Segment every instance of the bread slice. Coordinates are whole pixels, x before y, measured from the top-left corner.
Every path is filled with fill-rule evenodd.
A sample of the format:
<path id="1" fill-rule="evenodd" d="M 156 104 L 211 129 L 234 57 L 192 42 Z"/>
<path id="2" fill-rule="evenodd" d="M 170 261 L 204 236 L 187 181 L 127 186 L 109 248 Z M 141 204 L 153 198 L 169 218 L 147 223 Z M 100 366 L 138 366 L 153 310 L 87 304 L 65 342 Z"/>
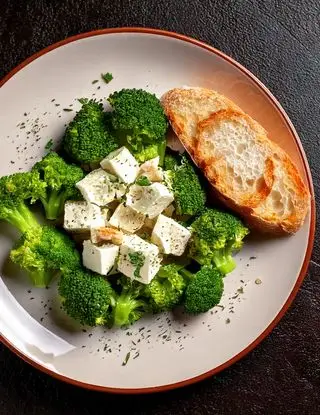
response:
<path id="1" fill-rule="evenodd" d="M 247 221 L 248 225 L 262 231 L 276 233 L 294 233 L 302 226 L 309 207 L 309 193 L 295 166 L 286 153 L 276 144 L 269 139 L 264 128 L 246 114 L 231 101 L 214 91 L 200 88 L 175 89 L 166 93 L 162 99 L 164 109 L 176 134 L 195 162 L 202 170 L 213 187 L 215 194 L 230 208 L 237 212 Z"/>
<path id="2" fill-rule="evenodd" d="M 182 89 L 174 89 L 167 92 L 162 98 L 162 102 L 164 110 L 169 120 L 174 131 L 182 142 L 188 152 L 192 155 L 195 148 L 195 144 L 198 128 L 198 124 L 209 117 L 213 113 L 223 109 L 232 108 L 240 110 L 232 101 L 214 91 L 202 88 L 184 88 Z"/>

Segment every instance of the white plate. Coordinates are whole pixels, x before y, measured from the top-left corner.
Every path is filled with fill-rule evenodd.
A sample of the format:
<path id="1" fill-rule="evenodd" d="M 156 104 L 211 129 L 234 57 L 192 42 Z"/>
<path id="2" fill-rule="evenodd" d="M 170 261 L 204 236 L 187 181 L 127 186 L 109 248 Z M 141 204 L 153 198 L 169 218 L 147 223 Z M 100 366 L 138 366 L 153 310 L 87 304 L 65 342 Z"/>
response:
<path id="1" fill-rule="evenodd" d="M 314 232 L 314 202 L 310 213 L 302 229 L 293 237 L 254 240 L 250 238 L 237 258 L 237 269 L 225 278 L 225 292 L 222 302 L 223 306 L 198 317 L 188 317 L 178 313 L 144 318 L 128 330 L 82 329 L 71 322 L 59 308 L 54 285 L 48 290 L 31 288 L 25 277 L 17 272 L 6 260 L 14 235 L 7 225 L 1 224 L 0 241 L 0 259 L 3 277 L 0 281 L 0 326 L 3 342 L 24 359 L 45 372 L 69 382 L 90 388 L 116 392 L 152 392 L 186 385 L 218 372 L 233 363 L 255 347 L 270 331 L 283 315 L 294 297 L 305 275 L 311 252 Z M 0 175 L 27 169 L 44 154 L 44 147 L 50 137 L 57 141 L 62 136 L 65 125 L 75 113 L 62 110 L 66 108 L 79 109 L 76 98 L 89 97 L 103 98 L 113 91 L 125 87 L 145 88 L 159 95 L 171 88 L 185 85 L 212 87 L 232 98 L 268 130 L 272 139 L 284 146 L 294 159 L 312 193 L 312 182 L 307 162 L 298 137 L 288 118 L 270 92 L 252 75 L 237 63 L 211 47 L 182 36 L 157 30 L 128 28 L 99 31 L 74 37 L 47 48 L 23 63 L 3 80 L 0 92 L 0 116 L 1 134 Z M 108 85 L 100 81 L 101 72 L 113 72 L 114 80 Z M 130 351 L 130 357 L 126 365 L 122 364 Z M 255 284 L 258 277 L 263 284 Z"/>

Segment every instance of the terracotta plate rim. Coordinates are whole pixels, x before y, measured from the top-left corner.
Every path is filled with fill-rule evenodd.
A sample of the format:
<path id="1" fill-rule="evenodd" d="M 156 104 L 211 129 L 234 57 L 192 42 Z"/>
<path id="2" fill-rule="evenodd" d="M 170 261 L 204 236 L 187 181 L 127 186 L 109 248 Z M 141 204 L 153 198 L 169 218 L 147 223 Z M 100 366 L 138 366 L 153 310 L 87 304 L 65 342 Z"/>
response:
<path id="1" fill-rule="evenodd" d="M 285 314 L 292 303 L 307 273 L 308 267 L 311 257 L 313 247 L 315 232 L 315 207 L 314 192 L 311 173 L 306 156 L 298 135 L 291 121 L 279 102 L 259 79 L 243 66 L 230 57 L 213 47 L 205 43 L 184 35 L 159 29 L 136 27 L 124 27 L 118 28 L 101 29 L 72 36 L 51 45 L 34 54 L 25 60 L 6 75 L 0 82 L 0 88 L 19 71 L 33 61 L 45 54 L 59 47 L 84 38 L 102 35 L 120 33 L 138 33 L 158 35 L 177 39 L 197 46 L 217 55 L 237 68 L 247 75 L 260 89 L 269 99 L 277 109 L 294 138 L 301 156 L 307 178 L 307 182 L 311 197 L 310 223 L 308 245 L 302 266 L 299 273 L 299 276 L 287 300 L 275 318 L 263 332 L 249 345 L 239 353 L 225 363 L 202 374 L 179 382 L 160 386 L 143 388 L 116 388 L 108 387 L 81 382 L 58 373 L 51 370 L 34 361 L 16 348 L 13 344 L 0 334 L 0 340 L 5 345 L 13 352 L 25 361 L 37 369 L 50 375 L 55 378 L 76 386 L 98 391 L 122 394 L 139 394 L 161 392 L 190 385 L 212 376 L 227 368 L 245 356 L 257 346 L 274 328 Z"/>

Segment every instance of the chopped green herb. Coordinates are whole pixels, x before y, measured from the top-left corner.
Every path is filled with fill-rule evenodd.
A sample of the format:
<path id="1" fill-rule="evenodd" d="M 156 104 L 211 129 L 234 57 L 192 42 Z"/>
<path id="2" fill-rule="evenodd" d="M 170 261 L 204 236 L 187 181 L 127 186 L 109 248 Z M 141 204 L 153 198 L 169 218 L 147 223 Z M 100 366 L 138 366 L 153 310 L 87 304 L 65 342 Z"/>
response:
<path id="1" fill-rule="evenodd" d="M 229 324 L 231 320 L 228 318 L 227 318 L 225 322 L 227 323 L 225 324 Z"/>
<path id="2" fill-rule="evenodd" d="M 92 84 L 95 84 L 100 81 L 96 80 L 98 79 L 94 80 L 93 79 Z"/>
<path id="3" fill-rule="evenodd" d="M 63 111 L 70 112 L 73 110 L 70 108 L 63 108 Z"/>
<path id="4" fill-rule="evenodd" d="M 237 289 L 237 291 L 239 294 L 243 294 L 244 292 L 244 291 L 243 287 L 239 287 L 241 288 Z"/>
<path id="5" fill-rule="evenodd" d="M 52 139 L 53 138 L 49 139 L 49 140 L 45 146 L 45 150 L 51 151 L 53 147 L 54 143 Z"/>
<path id="6" fill-rule="evenodd" d="M 113 79 L 113 75 L 110 73 L 108 72 L 104 74 L 101 74 L 102 79 L 108 84 Z"/>
<path id="7" fill-rule="evenodd" d="M 130 253 L 128 254 L 130 262 L 136 267 L 134 272 L 134 276 L 137 278 L 141 278 L 140 273 L 140 271 L 143 265 L 144 265 L 145 257 L 142 252 L 136 252 L 134 253 Z"/>
<path id="8" fill-rule="evenodd" d="M 141 176 L 137 178 L 136 183 L 137 185 L 142 186 L 147 186 L 151 185 L 151 183 L 149 179 L 145 176 Z"/>
<path id="9" fill-rule="evenodd" d="M 259 285 L 263 283 L 262 282 L 261 279 L 257 278 L 255 281 L 255 284 Z"/>
<path id="10" fill-rule="evenodd" d="M 122 361 L 122 366 L 125 366 L 128 362 L 130 358 L 130 352 L 128 352 L 123 362 Z"/>

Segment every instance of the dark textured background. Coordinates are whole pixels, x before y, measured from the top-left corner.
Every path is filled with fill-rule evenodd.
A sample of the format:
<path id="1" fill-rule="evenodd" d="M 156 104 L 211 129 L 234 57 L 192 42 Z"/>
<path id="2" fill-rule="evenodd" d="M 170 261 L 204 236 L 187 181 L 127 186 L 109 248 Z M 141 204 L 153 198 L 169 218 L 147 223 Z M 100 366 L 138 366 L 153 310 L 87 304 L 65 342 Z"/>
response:
<path id="1" fill-rule="evenodd" d="M 123 26 L 149 26 L 175 31 L 203 40 L 230 55 L 256 74 L 271 90 L 283 105 L 298 130 L 311 166 L 317 198 L 320 197 L 319 149 L 320 91 L 320 0 L 263 0 L 226 0 L 217 1 L 195 0 L 158 1 L 136 0 L 75 0 L 65 1 L 25 0 L 0 0 L 0 78 L 31 54 L 55 42 L 75 34 L 100 28 Z M 159 395 L 123 397 L 85 391 L 59 382 L 25 364 L 4 347 L 0 345 L 0 415 L 40 414 L 103 414 L 107 413 L 136 414 L 288 414 L 312 415 L 320 413 L 320 259 L 319 243 L 317 241 L 308 275 L 292 307 L 276 329 L 253 353 L 218 376 L 191 387 Z M 319 242 L 319 232 L 316 237 Z"/>

